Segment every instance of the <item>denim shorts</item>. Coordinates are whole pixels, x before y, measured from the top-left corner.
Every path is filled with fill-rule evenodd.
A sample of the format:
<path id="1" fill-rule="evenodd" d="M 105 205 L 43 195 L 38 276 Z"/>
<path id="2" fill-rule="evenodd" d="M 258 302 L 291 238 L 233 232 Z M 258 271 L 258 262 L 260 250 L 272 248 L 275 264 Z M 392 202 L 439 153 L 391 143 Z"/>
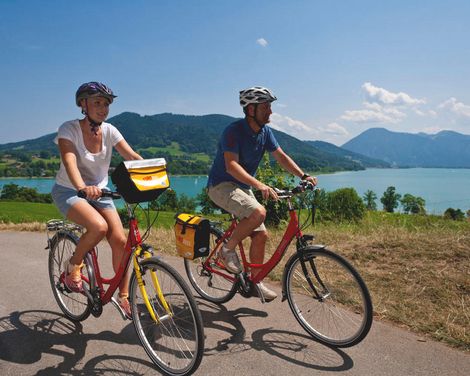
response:
<path id="1" fill-rule="evenodd" d="M 95 208 L 100 209 L 116 209 L 112 198 L 104 197 L 106 198 L 99 198 L 98 200 L 94 200 L 84 199 L 77 196 L 77 191 L 73 189 L 56 184 L 54 184 L 51 192 L 52 198 L 55 204 L 64 217 L 66 217 L 69 210 L 73 205 L 80 201 L 86 201 Z"/>

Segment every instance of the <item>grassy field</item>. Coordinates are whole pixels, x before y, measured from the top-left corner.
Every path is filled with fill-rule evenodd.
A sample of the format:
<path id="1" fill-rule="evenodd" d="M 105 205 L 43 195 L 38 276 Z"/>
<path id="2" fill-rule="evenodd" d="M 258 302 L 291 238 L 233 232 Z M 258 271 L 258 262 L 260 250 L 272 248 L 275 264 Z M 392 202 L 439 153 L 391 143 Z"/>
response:
<path id="1" fill-rule="evenodd" d="M 325 244 L 351 261 L 360 272 L 369 287 L 373 300 L 376 319 L 385 320 L 465 351 L 470 351 L 470 222 L 449 221 L 437 216 L 416 216 L 378 212 L 368 214 L 360 224 L 345 224 L 317 223 L 314 228 L 304 232 L 316 234 L 316 243 Z M 43 222 L 47 219 L 59 216 L 53 205 L 0 202 L 0 228 L 32 231 L 43 230 L 43 225 L 34 223 L 19 225 L 8 224 L 7 222 Z M 176 255 L 173 232 L 171 228 L 173 224 L 173 213 L 161 212 L 158 218 L 157 226 L 152 233 L 150 241 L 158 251 Z M 271 229 L 268 249 L 274 249 L 283 235 L 281 230 Z M 279 281 L 282 274 L 283 262 L 268 276 L 273 280 Z M 291 244 L 289 253 L 296 251 Z"/>

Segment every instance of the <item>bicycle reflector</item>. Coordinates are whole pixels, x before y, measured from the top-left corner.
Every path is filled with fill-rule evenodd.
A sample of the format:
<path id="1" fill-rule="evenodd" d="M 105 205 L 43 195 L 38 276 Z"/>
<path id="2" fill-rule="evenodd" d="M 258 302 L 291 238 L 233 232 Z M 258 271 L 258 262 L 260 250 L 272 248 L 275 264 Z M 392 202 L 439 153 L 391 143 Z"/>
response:
<path id="1" fill-rule="evenodd" d="M 116 168 L 111 175 L 111 179 L 117 190 L 127 203 L 137 203 L 155 200 L 161 194 L 170 186 L 166 168 L 166 162 L 164 158 L 153 159 L 126 161 L 121 162 Z"/>

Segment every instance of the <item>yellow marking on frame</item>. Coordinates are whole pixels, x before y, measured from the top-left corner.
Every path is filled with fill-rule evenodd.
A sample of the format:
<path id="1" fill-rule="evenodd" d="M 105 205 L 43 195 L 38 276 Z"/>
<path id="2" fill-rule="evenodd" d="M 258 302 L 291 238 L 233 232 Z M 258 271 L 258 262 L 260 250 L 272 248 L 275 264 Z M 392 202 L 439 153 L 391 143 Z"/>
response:
<path id="1" fill-rule="evenodd" d="M 172 313 L 169 307 L 168 303 L 167 303 L 162 291 L 155 272 L 154 271 L 150 271 L 151 276 L 153 284 L 157 292 L 158 297 L 168 315 L 172 316 Z M 149 252 L 145 252 L 143 257 L 148 258 L 152 256 Z"/>
<path id="2" fill-rule="evenodd" d="M 137 257 L 140 253 L 141 252 L 141 248 L 139 247 L 136 251 L 136 252 L 133 259 L 134 268 L 136 275 L 138 283 L 144 302 L 151 317 L 154 322 L 159 323 L 160 321 L 155 312 L 151 304 L 146 291 L 140 270 L 139 263 L 138 265 Z"/>

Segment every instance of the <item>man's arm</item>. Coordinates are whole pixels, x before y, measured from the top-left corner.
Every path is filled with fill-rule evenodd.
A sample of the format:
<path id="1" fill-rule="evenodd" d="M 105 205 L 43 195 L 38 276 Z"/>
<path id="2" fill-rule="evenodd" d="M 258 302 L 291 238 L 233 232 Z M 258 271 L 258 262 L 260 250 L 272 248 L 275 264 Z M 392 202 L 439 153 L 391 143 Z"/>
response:
<path id="1" fill-rule="evenodd" d="M 309 176 L 303 172 L 303 170 L 295 163 L 291 157 L 289 157 L 279 146 L 275 151 L 271 153 L 272 155 L 281 166 L 284 169 L 294 175 L 302 179 L 304 176 L 306 180 L 312 182 L 315 186 L 317 183 L 317 178 Z"/>
<path id="2" fill-rule="evenodd" d="M 237 180 L 243 183 L 251 186 L 255 189 L 261 191 L 263 198 L 267 199 L 271 196 L 273 199 L 278 200 L 278 197 L 275 191 L 270 187 L 264 184 L 246 172 L 244 168 L 239 164 L 239 159 L 238 154 L 230 152 L 224 152 L 224 156 L 226 171 Z"/>

